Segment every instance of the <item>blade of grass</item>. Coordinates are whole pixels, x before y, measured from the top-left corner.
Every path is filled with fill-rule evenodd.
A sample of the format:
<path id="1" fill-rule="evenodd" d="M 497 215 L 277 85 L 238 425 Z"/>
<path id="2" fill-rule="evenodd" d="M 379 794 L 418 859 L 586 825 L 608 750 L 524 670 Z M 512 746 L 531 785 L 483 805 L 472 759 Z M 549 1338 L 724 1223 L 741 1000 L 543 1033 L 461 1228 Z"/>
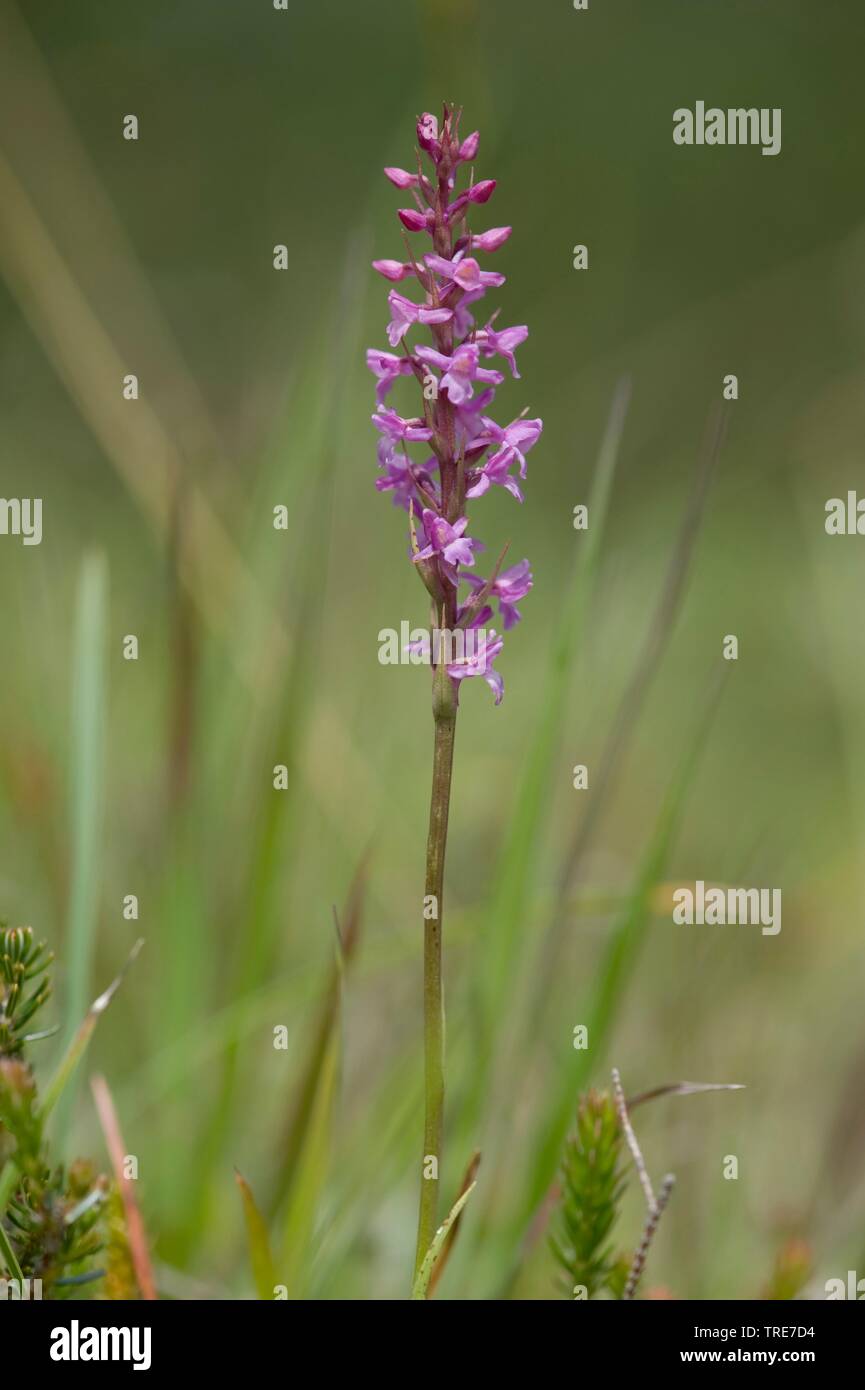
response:
<path id="1" fill-rule="evenodd" d="M 462 1217 L 462 1211 L 459 1211 L 451 1223 L 441 1248 L 440 1254 L 433 1267 L 429 1281 L 426 1296 L 431 1299 L 444 1272 L 450 1254 L 457 1237 Z M 458 1197 L 463 1197 L 474 1186 L 481 1159 L 480 1151 L 476 1150 L 470 1160 L 460 1186 Z"/>
<path id="2" fill-rule="evenodd" d="M 235 1179 L 240 1190 L 246 1227 L 248 1247 L 254 1282 L 260 1300 L 272 1301 L 278 1281 L 266 1224 L 256 1203 L 251 1188 L 239 1171 L 235 1169 Z"/>
<path id="3" fill-rule="evenodd" d="M 305 1134 L 307 1130 L 332 1036 L 339 1023 L 341 989 L 345 971 L 354 956 L 358 944 L 367 874 L 368 856 L 364 856 L 348 894 L 342 929 L 335 912 L 338 950 L 313 1034 L 310 1050 L 290 1113 L 282 1148 L 282 1158 L 267 1211 L 272 1218 L 284 1200 L 294 1178 Z"/>
<path id="4" fill-rule="evenodd" d="M 72 753 L 70 819 L 72 869 L 66 947 L 68 962 L 68 985 L 65 1038 L 68 1046 L 88 1003 L 99 902 L 99 857 L 101 840 L 104 763 L 103 741 L 106 718 L 106 646 L 108 578 L 107 562 L 102 554 L 90 553 L 83 559 L 77 593 L 74 645 L 71 732 Z M 67 1090 L 57 1121 L 56 1138 L 60 1149 L 64 1150 L 77 1087 L 74 1082 Z"/>
<path id="5" fill-rule="evenodd" d="M 338 1072 L 339 1046 L 338 1032 L 335 1028 L 331 1034 L 319 1074 L 317 1089 L 287 1200 L 283 1231 L 282 1273 L 288 1299 L 304 1298 L 309 1282 L 313 1240 L 320 1196 L 326 1176 L 331 1143 L 331 1133 Z"/>
<path id="6" fill-rule="evenodd" d="M 146 1301 L 155 1301 L 157 1297 L 145 1228 L 132 1183 L 125 1171 L 126 1150 L 110 1090 L 104 1077 L 97 1075 L 91 1079 L 91 1088 L 123 1205 L 130 1253 L 141 1298 Z"/>
<path id="7" fill-rule="evenodd" d="M 477 1184 L 473 1181 L 458 1198 L 444 1222 L 439 1226 L 435 1234 L 419 1270 L 412 1289 L 412 1300 L 425 1300 L 428 1296 L 430 1283 L 435 1266 L 451 1231 Z"/>
<path id="8" fill-rule="evenodd" d="M 143 945 L 143 939 L 139 939 L 133 948 L 123 969 L 107 988 L 91 1005 L 84 1019 L 72 1038 L 56 1071 L 44 1094 L 39 1112 L 42 1120 L 46 1120 L 64 1093 L 81 1059 L 86 1051 L 99 1020 L 108 1007 L 121 984 L 128 970 L 137 957 Z"/>

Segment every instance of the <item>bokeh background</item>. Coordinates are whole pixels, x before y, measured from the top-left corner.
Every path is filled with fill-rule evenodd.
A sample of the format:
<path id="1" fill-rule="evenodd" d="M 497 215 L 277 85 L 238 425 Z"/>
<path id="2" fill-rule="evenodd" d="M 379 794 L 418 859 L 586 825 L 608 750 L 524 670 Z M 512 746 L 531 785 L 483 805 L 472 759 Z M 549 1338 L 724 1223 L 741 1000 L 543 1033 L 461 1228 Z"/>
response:
<path id="1" fill-rule="evenodd" d="M 421 1117 L 420 914 L 431 754 L 428 675 L 378 663 L 378 630 L 424 620 L 424 594 L 407 562 L 403 516 L 377 493 L 366 346 L 385 347 L 386 287 L 368 263 L 404 249 L 383 164 L 411 165 L 416 114 L 453 99 L 482 136 L 476 175 L 499 180 L 481 226 L 509 223 L 501 322 L 530 324 L 519 379 L 500 391 L 500 419 L 530 406 L 546 428 L 530 460 L 525 506 L 492 494 L 473 512 L 484 541 L 533 560 L 534 586 L 500 663 L 507 691 L 498 710 L 479 681 L 461 697 L 445 908 L 449 1058 L 444 1194 L 454 1194 L 473 1147 L 483 1149 L 480 1179 L 440 1292 L 453 1298 L 556 1297 L 554 1266 L 543 1235 L 524 1243 L 581 1089 L 619 1067 L 630 1094 L 679 1080 L 745 1083 L 746 1091 L 661 1099 L 635 1116 L 651 1172 L 679 1178 L 646 1280 L 681 1297 L 758 1298 L 791 1237 L 809 1244 L 813 1289 L 865 1262 L 864 830 L 863 540 L 824 534 L 825 501 L 865 485 L 865 196 L 860 72 L 865 13 L 857 3 L 594 0 L 583 14 L 565 0 L 293 1 L 283 14 L 265 0 L 4 0 L 0 7 L 0 443 L 4 496 L 43 497 L 42 546 L 0 538 L 3 628 L 0 909 L 9 923 L 30 923 L 57 951 L 55 1019 L 68 1029 L 74 1002 L 105 987 L 140 933 L 146 944 L 87 1060 L 110 1078 L 165 1292 L 180 1297 L 252 1296 L 235 1164 L 297 1255 L 293 1287 L 303 1298 L 403 1298 L 412 1262 Z M 334 960 L 333 905 L 343 917 L 352 882 L 363 909 L 359 940 L 342 982 L 338 1094 L 308 1149 L 304 1186 L 282 1204 L 292 1114 L 325 1016 Z M 783 889 L 783 931 L 673 926 L 670 889 L 696 880 Z M 674 147 L 671 112 L 696 103 L 783 108 L 783 152 Z M 680 602 L 655 620 L 725 373 L 741 384 L 693 542 Z M 573 506 L 589 499 L 614 395 L 624 377 L 631 392 L 597 556 L 572 525 Z M 614 729 L 619 755 L 574 874 L 564 872 Z M 80 1086 L 69 1145 L 102 1153 L 89 1089 Z M 633 1246 L 643 1218 L 632 1190 L 615 1239 Z M 588 1054 L 574 1052 L 573 1027 L 593 1020 Z M 720 659 L 726 633 L 739 636 L 739 662 Z M 140 401 L 121 398 L 127 372 L 140 376 Z M 571 787 L 576 762 L 589 765 L 589 791 Z M 122 139 L 124 114 L 139 116 L 139 141 Z M 139 636 L 138 663 L 122 659 L 124 635 Z M 589 246 L 589 270 L 572 269 L 574 244 Z M 273 791 L 273 765 L 289 767 L 289 790 Z M 289 270 L 272 269 L 274 244 L 288 246 Z M 139 921 L 123 918 L 124 895 L 139 895 Z M 724 1156 L 738 1156 L 739 1180 L 723 1180 Z"/>

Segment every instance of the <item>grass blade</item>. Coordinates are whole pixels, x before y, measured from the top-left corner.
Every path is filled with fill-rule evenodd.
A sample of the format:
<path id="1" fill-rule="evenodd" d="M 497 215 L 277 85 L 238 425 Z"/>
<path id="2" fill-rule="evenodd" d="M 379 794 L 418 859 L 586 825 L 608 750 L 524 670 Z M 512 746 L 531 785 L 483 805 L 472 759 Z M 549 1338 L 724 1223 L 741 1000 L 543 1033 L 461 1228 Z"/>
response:
<path id="1" fill-rule="evenodd" d="M 459 1211 L 449 1228 L 438 1259 L 433 1268 L 430 1278 L 426 1297 L 432 1297 L 446 1267 L 449 1256 L 457 1237 L 463 1213 Z M 479 1167 L 481 1158 L 480 1151 L 476 1150 L 470 1160 L 460 1186 L 458 1196 L 462 1197 L 474 1185 Z"/>
<path id="2" fill-rule="evenodd" d="M 91 1087 L 124 1210 L 129 1248 L 141 1297 L 146 1301 L 156 1301 L 157 1295 L 149 1254 L 146 1232 L 132 1182 L 125 1174 L 126 1150 L 110 1090 L 104 1077 L 97 1075 L 92 1078 Z"/>
<path id="3" fill-rule="evenodd" d="M 247 1240 L 254 1283 L 260 1300 L 272 1301 L 278 1281 L 266 1223 L 255 1201 L 251 1188 L 239 1171 L 235 1169 L 235 1178 L 241 1195 L 247 1234 Z"/>
<path id="4" fill-rule="evenodd" d="M 429 1288 L 435 1266 L 452 1229 L 455 1225 L 477 1183 L 473 1182 L 458 1198 L 446 1219 L 437 1230 L 419 1270 L 413 1286 L 412 1300 L 425 1300 L 428 1296 Z"/>
<path id="5" fill-rule="evenodd" d="M 365 891 L 368 860 L 365 856 L 358 869 L 349 892 L 341 928 L 337 919 L 337 954 L 315 1028 L 308 1058 L 292 1106 L 282 1146 L 282 1158 L 268 1209 L 272 1218 L 283 1202 L 294 1178 L 305 1132 L 308 1128 L 330 1042 L 339 1022 L 340 997 L 344 972 L 354 955 L 358 942 Z"/>
<path id="6" fill-rule="evenodd" d="M 99 1020 L 111 1002 L 126 973 L 137 957 L 143 944 L 143 939 L 138 939 L 123 969 L 109 986 L 91 1005 L 83 1021 L 72 1038 L 56 1072 L 46 1090 L 40 1109 L 41 1119 L 46 1120 L 65 1092 L 79 1062 L 86 1051 Z"/>
<path id="7" fill-rule="evenodd" d="M 104 555 L 91 552 L 82 562 L 77 593 L 73 665 L 71 753 L 72 757 L 70 816 L 72 867 L 66 948 L 68 955 L 68 988 L 65 1037 L 68 1046 L 88 1002 L 99 901 L 99 857 L 102 827 L 103 770 L 103 740 L 106 717 L 106 640 L 108 593 L 108 570 Z M 57 1126 L 57 1141 L 62 1150 L 71 1117 L 75 1090 L 74 1084 L 67 1091 Z"/>
<path id="8" fill-rule="evenodd" d="M 287 1201 L 284 1229 L 282 1268 L 288 1299 L 303 1298 L 308 1287 L 312 1243 L 320 1196 L 325 1180 L 331 1141 L 331 1132 L 338 1071 L 339 1047 L 338 1031 L 335 1027 L 331 1033 L 318 1078 L 317 1088 Z"/>

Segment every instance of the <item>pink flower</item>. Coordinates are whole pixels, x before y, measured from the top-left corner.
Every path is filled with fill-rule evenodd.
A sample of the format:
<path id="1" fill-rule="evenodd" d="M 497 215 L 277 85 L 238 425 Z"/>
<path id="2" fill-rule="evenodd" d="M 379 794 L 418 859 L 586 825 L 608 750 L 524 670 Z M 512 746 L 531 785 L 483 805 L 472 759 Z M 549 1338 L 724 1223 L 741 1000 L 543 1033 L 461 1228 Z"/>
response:
<path id="1" fill-rule="evenodd" d="M 489 200 L 496 186 L 496 180 L 483 180 L 460 195 L 447 207 L 448 221 L 452 221 L 460 215 L 469 204 L 484 204 Z"/>
<path id="2" fill-rule="evenodd" d="M 375 480 L 375 488 L 380 492 L 393 491 L 393 504 L 408 510 L 417 493 L 418 488 L 422 487 L 432 493 L 434 489 L 434 483 L 428 466 L 419 466 L 413 465 L 407 455 L 394 452 L 385 460 L 379 462 L 385 474 Z"/>
<path id="3" fill-rule="evenodd" d="M 392 316 L 387 328 L 387 335 L 391 346 L 396 347 L 409 328 L 415 323 L 430 324 L 446 322 L 452 318 L 452 309 L 418 305 L 395 291 L 391 291 L 387 298 Z"/>
<path id="4" fill-rule="evenodd" d="M 412 187 L 417 187 L 419 183 L 419 178 L 417 174 L 413 174 L 396 167 L 385 167 L 384 172 L 387 178 L 399 189 L 406 189 Z"/>
<path id="5" fill-rule="evenodd" d="M 393 410 L 379 405 L 377 411 L 371 418 L 375 427 L 381 431 L 383 438 L 379 441 L 378 456 L 380 466 L 385 467 L 391 462 L 396 452 L 396 444 L 431 440 L 433 431 L 419 419 L 404 419 Z"/>
<path id="6" fill-rule="evenodd" d="M 438 123 L 436 117 L 428 113 L 424 113 L 418 120 L 416 130 L 418 145 L 436 161 L 441 157 L 441 148 L 438 138 Z"/>
<path id="7" fill-rule="evenodd" d="M 467 654 L 463 659 L 448 665 L 447 670 L 452 679 L 459 681 L 468 678 L 481 676 L 493 691 L 496 705 L 500 704 L 503 697 L 503 680 L 499 672 L 494 669 L 492 663 L 502 650 L 503 638 L 496 635 L 495 630 L 490 630 L 484 642 L 478 645 L 478 649 L 471 655 Z"/>
<path id="8" fill-rule="evenodd" d="M 460 250 L 469 245 L 471 250 L 475 252 L 489 253 L 498 249 L 505 243 L 512 233 L 512 229 L 509 225 L 490 229 L 484 233 L 468 235 L 459 239 L 456 250 Z"/>
<path id="9" fill-rule="evenodd" d="M 504 357 L 515 379 L 519 378 L 513 350 L 528 337 L 528 327 L 524 325 L 513 327 L 496 332 L 488 325 L 476 333 L 475 340 L 485 358 L 497 354 Z"/>
<path id="10" fill-rule="evenodd" d="M 532 448 L 540 436 L 543 426 L 541 419 L 525 419 L 520 417 L 509 425 L 503 428 L 487 417 L 483 417 L 481 433 L 474 441 L 475 445 L 495 443 L 499 446 L 489 463 L 496 463 L 502 455 L 507 456 L 509 462 L 518 461 L 520 477 L 525 479 L 526 473 L 525 453 Z"/>
<path id="11" fill-rule="evenodd" d="M 467 517 L 460 518 L 452 525 L 428 508 L 423 508 L 422 521 L 428 544 L 413 557 L 418 561 L 440 556 L 444 571 L 451 583 L 457 585 L 456 565 L 460 565 L 474 566 L 474 550 L 483 549 L 482 543 L 464 536 L 468 523 Z"/>
<path id="12" fill-rule="evenodd" d="M 479 146 L 479 132 L 476 131 L 471 134 L 460 144 L 457 158 L 459 162 L 469 162 L 475 159 Z"/>
<path id="13" fill-rule="evenodd" d="M 411 263 L 401 262 L 389 259 L 381 259 L 372 262 L 373 268 L 390 281 L 398 282 L 414 274 L 414 267 Z"/>
<path id="14" fill-rule="evenodd" d="M 471 500 L 484 495 L 492 484 L 500 485 L 510 492 L 519 502 L 523 502 L 523 495 L 516 480 L 510 475 L 510 466 L 513 459 L 506 451 L 502 451 L 486 461 L 479 469 L 469 469 L 468 474 L 468 485 L 465 496 Z M 478 441 L 474 440 L 475 447 Z"/>
<path id="15" fill-rule="evenodd" d="M 368 368 L 377 376 L 379 382 L 376 392 L 377 404 L 381 405 L 399 375 L 412 375 L 412 366 L 410 358 L 397 356 L 391 353 L 369 349 L 366 358 Z"/>
<path id="16" fill-rule="evenodd" d="M 432 211 L 422 212 L 417 209 L 398 209 L 398 216 L 408 231 L 421 231 L 426 230 L 432 232 L 434 228 L 434 215 Z"/>
<path id="17" fill-rule="evenodd" d="M 500 612 L 505 630 L 509 630 L 521 620 L 521 615 L 516 607 L 516 603 L 526 596 L 532 587 L 533 579 L 528 560 L 524 559 L 516 565 L 499 574 L 488 591 L 487 597 L 498 598 Z M 474 589 L 478 591 L 484 587 L 486 582 L 476 575 L 466 575 L 461 577 Z"/>
<path id="18" fill-rule="evenodd" d="M 458 252 L 451 261 L 436 255 L 426 255 L 424 259 L 427 266 L 446 279 L 440 291 L 444 296 L 453 284 L 466 292 L 471 292 L 491 286 L 498 287 L 505 283 L 505 276 L 496 272 L 482 271 L 477 261 L 472 257 L 465 257 L 463 252 Z"/>
<path id="19" fill-rule="evenodd" d="M 417 348 L 415 354 L 420 360 L 443 371 L 439 384 L 441 389 L 447 389 L 449 400 L 459 406 L 473 396 L 473 383 L 477 381 L 499 385 L 503 379 L 502 373 L 479 367 L 479 350 L 475 344 L 463 343 L 450 357 L 423 345 Z"/>

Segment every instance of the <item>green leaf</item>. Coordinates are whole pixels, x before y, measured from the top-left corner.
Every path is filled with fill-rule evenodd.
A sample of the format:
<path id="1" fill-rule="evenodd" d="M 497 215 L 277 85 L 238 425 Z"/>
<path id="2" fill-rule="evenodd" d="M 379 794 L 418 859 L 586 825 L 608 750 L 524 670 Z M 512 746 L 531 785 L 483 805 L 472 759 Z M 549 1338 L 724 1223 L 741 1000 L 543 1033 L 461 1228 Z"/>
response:
<path id="1" fill-rule="evenodd" d="M 437 1230 L 419 1270 L 412 1289 L 412 1300 L 425 1300 L 434 1268 L 451 1228 L 463 1209 L 476 1185 L 474 1181 L 460 1196 L 454 1204 L 448 1216 Z"/>

